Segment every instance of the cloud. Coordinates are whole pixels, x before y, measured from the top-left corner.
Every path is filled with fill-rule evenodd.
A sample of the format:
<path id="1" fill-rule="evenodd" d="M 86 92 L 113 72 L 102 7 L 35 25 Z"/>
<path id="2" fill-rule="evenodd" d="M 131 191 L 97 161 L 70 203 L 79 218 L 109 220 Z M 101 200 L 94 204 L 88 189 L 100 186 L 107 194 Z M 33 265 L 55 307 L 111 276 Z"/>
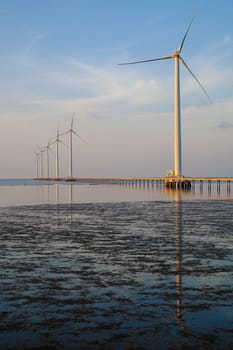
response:
<path id="1" fill-rule="evenodd" d="M 89 64 L 77 59 L 66 57 L 49 57 L 48 60 L 24 55 L 14 55 L 15 63 L 12 58 L 9 62 L 8 72 L 13 71 L 15 75 L 7 80 L 2 79 L 3 94 L 1 100 L 2 109 L 1 114 L 24 120 L 35 118 L 58 120 L 72 114 L 75 105 L 79 116 L 97 120 L 123 118 L 127 121 L 131 118 L 146 118 L 150 119 L 157 118 L 161 120 L 167 116 L 173 115 L 173 76 L 170 69 L 162 76 L 155 71 L 151 76 L 151 67 L 147 66 L 145 70 L 132 67 L 127 69 L 114 65 L 101 65 Z M 217 102 L 213 97 L 214 103 L 213 107 L 204 102 L 205 97 L 197 84 L 189 74 L 181 77 L 181 92 L 183 104 L 182 114 L 191 117 L 195 116 L 195 120 L 199 122 L 203 120 L 216 124 L 216 119 L 231 116 L 232 106 L 231 97 L 222 96 Z M 201 53 L 196 62 L 196 68 L 191 68 L 195 73 L 199 72 L 198 76 L 210 95 L 214 92 L 216 96 L 223 91 L 224 86 L 227 90 L 233 79 L 233 72 L 231 68 L 222 67 L 213 60 L 203 67 L 203 58 L 206 54 Z M 38 34 L 31 41 L 35 43 L 43 39 L 43 35 Z M 4 63 L 6 69 L 7 63 L 6 59 Z M 4 97 L 4 90 L 8 93 Z"/>
<path id="2" fill-rule="evenodd" d="M 228 89 L 229 92 L 232 87 L 233 73 L 231 62 L 233 53 L 232 38 L 228 35 L 220 40 L 200 51 L 187 62 L 191 69 L 201 82 L 204 87 L 207 91 L 212 99 L 216 93 L 219 95 L 225 94 Z M 190 92 L 196 88 L 196 82 L 192 83 L 192 78 L 185 74 L 187 86 Z"/>
<path id="3" fill-rule="evenodd" d="M 219 129 L 224 129 L 225 130 L 232 129 L 233 127 L 233 123 L 229 122 L 221 122 L 218 126 Z"/>
<path id="4" fill-rule="evenodd" d="M 24 72 L 19 74 L 20 80 L 8 79 L 8 85 L 11 93 L 11 109 L 14 105 L 13 100 L 15 99 L 15 104 L 19 110 L 19 105 L 34 112 L 39 107 L 41 111 L 54 108 L 54 112 L 59 113 L 72 109 L 74 104 L 86 114 L 96 114 L 96 116 L 108 117 L 115 116 L 120 113 L 130 114 L 134 114 L 146 109 L 151 105 L 160 105 L 167 99 L 168 95 L 167 90 L 159 80 L 144 77 L 143 75 L 135 75 L 135 72 L 126 72 L 118 67 L 99 67 L 76 61 L 65 60 L 54 64 L 33 61 L 27 57 L 24 61 L 21 56 L 21 61 L 17 61 L 14 69 L 20 72 L 20 67 Z M 10 81 L 13 85 L 9 85 Z"/>

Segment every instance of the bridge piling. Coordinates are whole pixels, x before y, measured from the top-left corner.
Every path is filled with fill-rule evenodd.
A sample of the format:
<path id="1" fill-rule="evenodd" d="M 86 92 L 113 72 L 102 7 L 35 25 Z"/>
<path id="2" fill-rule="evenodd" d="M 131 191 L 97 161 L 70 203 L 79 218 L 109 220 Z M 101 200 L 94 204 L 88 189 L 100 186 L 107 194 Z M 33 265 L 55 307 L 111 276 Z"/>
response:
<path id="1" fill-rule="evenodd" d="M 194 178 L 190 177 L 172 177 L 168 176 L 168 177 L 138 177 L 112 178 L 114 177 L 106 178 L 53 178 L 55 177 L 47 178 L 36 177 L 35 180 L 45 181 L 64 182 L 68 182 L 72 181 L 72 183 L 79 182 L 86 182 L 102 184 L 117 184 L 124 185 L 129 184 L 129 186 L 154 188 L 158 189 L 169 188 L 177 190 L 190 190 L 195 191 L 195 187 L 199 182 L 200 189 L 200 193 L 203 193 L 204 186 L 207 186 L 207 190 L 210 195 L 211 193 L 213 184 L 216 184 L 216 192 L 220 194 L 221 186 L 226 185 L 226 191 L 229 195 L 231 191 L 231 184 L 233 180 L 233 177 L 198 177 Z"/>
<path id="2" fill-rule="evenodd" d="M 211 180 L 208 180 L 208 194 L 211 194 Z"/>

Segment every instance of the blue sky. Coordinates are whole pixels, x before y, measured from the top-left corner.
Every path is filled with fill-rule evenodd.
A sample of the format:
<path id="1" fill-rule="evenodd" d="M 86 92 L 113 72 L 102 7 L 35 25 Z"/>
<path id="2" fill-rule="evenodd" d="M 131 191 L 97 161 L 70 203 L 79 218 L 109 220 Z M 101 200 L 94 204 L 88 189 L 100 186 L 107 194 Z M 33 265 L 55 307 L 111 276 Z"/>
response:
<path id="1" fill-rule="evenodd" d="M 148 0 L 0 0 L 0 118 L 1 122 L 0 137 L 0 177 L 33 177 L 36 172 L 35 152 L 38 146 L 44 147 L 50 138 L 56 135 L 58 124 L 61 133 L 69 129 L 71 118 L 75 112 L 74 129 L 86 140 L 87 145 L 78 139 L 74 139 L 74 176 L 164 176 L 168 169 L 173 169 L 173 61 L 162 61 L 130 66 L 118 66 L 117 63 L 170 55 L 178 47 L 193 15 L 197 13 L 183 48 L 182 57 L 207 90 L 213 101 L 211 106 L 199 87 L 188 72 L 181 66 L 182 128 L 183 154 L 183 174 L 187 176 L 233 176 L 233 64 L 233 27 L 232 22 L 233 4 L 232 0 L 217 1 Z M 61 175 L 66 176 L 68 172 L 68 147 L 62 145 L 60 155 Z M 51 153 L 51 174 L 55 174 L 55 148 Z M 63 142 L 68 145 L 68 140 L 63 136 Z"/>

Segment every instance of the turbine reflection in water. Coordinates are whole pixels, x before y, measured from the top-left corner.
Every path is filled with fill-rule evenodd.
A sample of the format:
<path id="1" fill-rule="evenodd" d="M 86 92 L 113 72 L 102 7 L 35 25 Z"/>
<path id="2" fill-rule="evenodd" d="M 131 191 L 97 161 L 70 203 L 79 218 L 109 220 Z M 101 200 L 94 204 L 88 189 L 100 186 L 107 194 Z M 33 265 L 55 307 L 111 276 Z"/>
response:
<path id="1" fill-rule="evenodd" d="M 176 302 L 176 313 L 177 321 L 182 322 L 182 268 L 182 203 L 181 192 L 179 191 L 175 191 L 174 195 L 175 199 L 175 236 L 176 258 L 176 293 L 177 297 Z"/>
<path id="2" fill-rule="evenodd" d="M 179 190 L 169 189 L 169 188 L 165 190 L 169 196 L 173 198 L 174 204 L 174 223 L 175 245 L 175 274 L 176 296 L 176 318 L 177 322 L 183 325 L 183 318 L 182 295 L 182 232 L 183 219 L 182 216 L 182 195 L 183 191 Z"/>
<path id="3" fill-rule="evenodd" d="M 54 187 L 55 185 L 55 191 L 56 201 L 56 205 L 59 205 L 60 203 L 59 188 L 59 184 L 55 184 Z"/>

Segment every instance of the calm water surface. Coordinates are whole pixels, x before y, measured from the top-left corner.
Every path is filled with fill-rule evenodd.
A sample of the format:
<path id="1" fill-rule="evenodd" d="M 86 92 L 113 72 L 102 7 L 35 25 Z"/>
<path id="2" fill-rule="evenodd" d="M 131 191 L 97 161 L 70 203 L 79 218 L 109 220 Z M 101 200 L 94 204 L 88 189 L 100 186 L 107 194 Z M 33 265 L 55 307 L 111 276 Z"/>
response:
<path id="1" fill-rule="evenodd" d="M 50 182 L 26 179 L 0 179 L 0 206 L 15 206 L 35 204 L 54 204 L 77 203 L 121 202 L 136 201 L 156 201 L 160 200 L 164 201 L 176 200 L 174 192 L 166 190 L 162 185 L 150 184 L 141 185 L 117 184 L 76 183 L 58 182 Z M 185 200 L 201 200 L 205 199 L 228 200 L 233 200 L 233 182 L 231 185 L 231 191 L 227 191 L 227 184 L 221 184 L 220 191 L 217 191 L 216 184 L 212 183 L 211 191 L 205 183 L 202 189 L 198 183 L 191 191 L 180 193 L 180 199 Z"/>
<path id="2" fill-rule="evenodd" d="M 46 185 L 1 183 L 0 234 L 0 349 L 233 349 L 233 234 L 232 196 L 221 188 L 221 193 L 201 191 L 197 188 L 189 193 L 167 192 L 161 188 L 108 185 Z"/>

